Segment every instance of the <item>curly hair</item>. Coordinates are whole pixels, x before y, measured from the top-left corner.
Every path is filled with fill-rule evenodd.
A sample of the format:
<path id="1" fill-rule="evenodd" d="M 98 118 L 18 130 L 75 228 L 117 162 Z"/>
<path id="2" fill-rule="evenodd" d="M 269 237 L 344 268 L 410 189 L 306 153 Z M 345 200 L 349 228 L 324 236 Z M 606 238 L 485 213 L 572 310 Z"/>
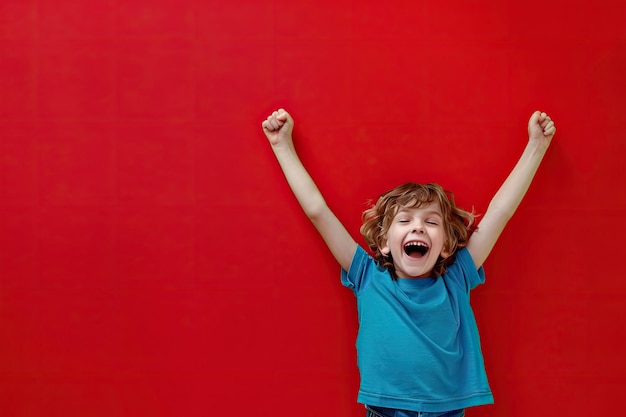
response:
<path id="1" fill-rule="evenodd" d="M 360 231 L 374 255 L 377 263 L 390 271 L 392 278 L 397 279 L 393 260 L 390 254 L 385 256 L 381 251 L 381 247 L 384 247 L 388 231 L 395 216 L 401 209 L 422 207 L 434 203 L 438 203 L 443 217 L 446 240 L 444 244 L 444 250 L 451 255 L 446 258 L 439 257 L 433 269 L 434 276 L 439 276 L 445 273 L 448 267 L 455 259 L 456 251 L 467 245 L 475 218 L 474 212 L 468 212 L 456 206 L 453 194 L 444 190 L 440 185 L 433 183 L 427 184 L 405 183 L 381 195 L 373 206 L 364 211 L 362 215 L 362 224 Z"/>

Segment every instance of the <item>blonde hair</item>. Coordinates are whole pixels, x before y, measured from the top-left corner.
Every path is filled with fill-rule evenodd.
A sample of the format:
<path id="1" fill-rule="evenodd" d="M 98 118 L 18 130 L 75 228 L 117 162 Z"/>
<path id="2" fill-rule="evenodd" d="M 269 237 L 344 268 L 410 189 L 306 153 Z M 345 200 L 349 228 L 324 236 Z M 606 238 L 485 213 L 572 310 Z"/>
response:
<path id="1" fill-rule="evenodd" d="M 434 203 L 438 203 L 443 219 L 446 240 L 444 244 L 444 250 L 451 255 L 444 259 L 440 256 L 433 269 L 433 276 L 439 276 L 445 273 L 448 266 L 454 261 L 457 250 L 466 246 L 474 224 L 475 214 L 459 208 L 455 204 L 453 194 L 444 190 L 440 185 L 432 183 L 428 184 L 405 183 L 381 195 L 373 206 L 363 212 L 362 217 L 363 222 L 360 231 L 373 253 L 378 264 L 388 269 L 394 279 L 397 278 L 392 257 L 381 252 L 381 247 L 384 247 L 388 231 L 395 216 L 401 209 L 422 207 Z"/>

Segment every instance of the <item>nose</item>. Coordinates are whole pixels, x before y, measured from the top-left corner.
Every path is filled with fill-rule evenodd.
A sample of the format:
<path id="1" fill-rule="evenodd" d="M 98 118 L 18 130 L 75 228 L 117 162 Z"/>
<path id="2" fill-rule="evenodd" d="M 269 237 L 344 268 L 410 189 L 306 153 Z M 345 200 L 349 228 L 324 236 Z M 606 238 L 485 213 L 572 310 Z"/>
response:
<path id="1" fill-rule="evenodd" d="M 413 230 L 412 231 L 416 233 L 424 233 L 425 231 L 423 222 L 415 222 L 413 226 Z"/>

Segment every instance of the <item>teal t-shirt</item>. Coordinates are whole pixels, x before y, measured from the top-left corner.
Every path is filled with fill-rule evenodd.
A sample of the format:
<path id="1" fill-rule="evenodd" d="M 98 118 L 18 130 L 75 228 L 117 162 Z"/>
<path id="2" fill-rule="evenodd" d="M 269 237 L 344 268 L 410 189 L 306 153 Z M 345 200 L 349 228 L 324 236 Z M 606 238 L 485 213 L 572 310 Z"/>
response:
<path id="1" fill-rule="evenodd" d="M 348 272 L 342 270 L 342 283 L 353 290 L 357 298 L 359 330 L 356 344 L 361 381 L 358 399 L 360 403 L 383 407 L 428 412 L 440 412 L 454 410 L 493 402 L 493 397 L 487 380 L 476 321 L 470 305 L 470 290 L 486 281 L 482 267 L 477 271 L 469 252 L 464 248 L 457 252 L 455 261 L 449 266 L 446 274 L 437 278 L 402 279 L 393 280 L 388 270 L 377 265 L 373 258 L 359 246 Z"/>

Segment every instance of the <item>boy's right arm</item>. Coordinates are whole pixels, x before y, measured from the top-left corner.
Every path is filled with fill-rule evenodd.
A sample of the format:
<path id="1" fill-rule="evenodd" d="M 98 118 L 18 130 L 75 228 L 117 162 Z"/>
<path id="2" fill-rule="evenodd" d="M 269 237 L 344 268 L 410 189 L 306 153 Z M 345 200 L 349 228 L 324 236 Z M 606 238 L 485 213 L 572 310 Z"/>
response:
<path id="1" fill-rule="evenodd" d="M 262 128 L 270 143 L 273 151 L 287 180 L 290 187 L 305 213 L 312 222 L 326 243 L 335 258 L 344 270 L 348 270 L 358 245 L 327 205 L 321 193 L 308 173 L 296 153 L 292 138 L 294 122 L 290 115 L 283 108 L 271 114 L 262 124 Z"/>

